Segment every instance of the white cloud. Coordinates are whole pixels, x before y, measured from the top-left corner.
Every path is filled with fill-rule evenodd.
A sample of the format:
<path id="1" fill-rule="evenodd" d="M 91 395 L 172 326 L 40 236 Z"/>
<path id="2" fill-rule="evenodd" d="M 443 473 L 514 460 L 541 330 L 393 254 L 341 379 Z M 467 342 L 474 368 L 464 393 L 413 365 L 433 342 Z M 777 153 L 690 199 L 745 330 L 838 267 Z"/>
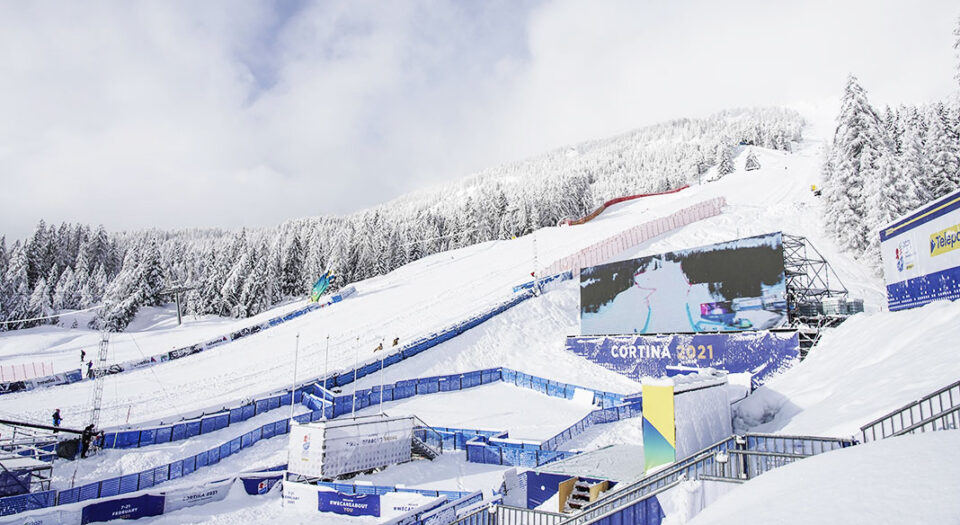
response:
<path id="1" fill-rule="evenodd" d="M 701 115 L 727 107 L 817 101 L 837 96 L 849 71 L 858 74 L 876 103 L 921 102 L 945 96 L 953 88 L 952 30 L 959 10 L 950 2 L 722 2 L 668 3 L 656 2 L 448 3 L 424 2 L 224 3 L 5 3 L 0 6 L 0 234 L 25 237 L 37 220 L 103 223 L 111 228 L 271 225 L 296 216 L 347 212 L 381 202 L 411 190 L 574 141 L 600 137 L 669 118 Z"/>

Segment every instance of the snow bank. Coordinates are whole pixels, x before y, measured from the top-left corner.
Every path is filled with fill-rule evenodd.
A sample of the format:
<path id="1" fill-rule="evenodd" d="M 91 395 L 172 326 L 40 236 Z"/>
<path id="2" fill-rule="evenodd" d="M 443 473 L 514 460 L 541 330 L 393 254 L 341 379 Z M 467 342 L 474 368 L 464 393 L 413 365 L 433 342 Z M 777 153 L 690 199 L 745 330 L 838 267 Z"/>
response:
<path id="1" fill-rule="evenodd" d="M 856 315 L 838 327 L 828 331 L 804 361 L 772 380 L 734 407 L 736 429 L 810 435 L 847 436 L 858 434 L 860 426 L 897 408 L 960 378 L 960 361 L 956 354 L 956 343 L 960 338 L 960 302 L 936 302 L 915 310 Z"/>
<path id="2" fill-rule="evenodd" d="M 774 523 L 785 525 L 870 523 L 875 525 L 913 523 L 955 523 L 960 515 L 960 499 L 949 494 L 960 494 L 960 468 L 955 460 L 960 443 L 960 431 L 945 431 L 895 438 L 842 449 L 811 457 L 767 473 L 735 489 L 719 499 L 688 523 L 692 525 L 740 525 L 746 523 Z"/>

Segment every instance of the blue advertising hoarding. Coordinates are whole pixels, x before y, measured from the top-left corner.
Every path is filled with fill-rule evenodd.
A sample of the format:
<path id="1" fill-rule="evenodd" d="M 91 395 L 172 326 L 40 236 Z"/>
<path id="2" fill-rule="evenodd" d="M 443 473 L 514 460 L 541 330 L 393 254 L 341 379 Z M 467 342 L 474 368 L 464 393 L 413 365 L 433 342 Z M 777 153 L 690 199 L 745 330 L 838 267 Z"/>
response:
<path id="1" fill-rule="evenodd" d="M 747 330 L 763 330 L 780 327 L 787 323 L 786 286 L 781 232 L 777 232 L 701 247 L 609 263 L 582 269 L 580 275 L 581 335 L 644 334 L 688 332 L 700 333 Z"/>
<path id="2" fill-rule="evenodd" d="M 380 496 L 375 494 L 368 494 L 356 495 L 346 494 L 334 491 L 318 491 L 318 510 L 322 512 L 330 512 L 353 516 L 366 515 L 380 517 Z"/>
<path id="3" fill-rule="evenodd" d="M 565 349 L 601 366 L 637 381 L 644 377 L 664 377 L 670 375 L 671 370 L 678 367 L 695 368 L 713 368 L 733 373 L 751 373 L 753 387 L 758 386 L 773 374 L 791 366 L 799 359 L 799 341 L 797 333 L 793 331 L 776 332 L 760 331 L 735 333 L 595 336 L 567 337 Z"/>
<path id="4" fill-rule="evenodd" d="M 882 229 L 880 233 L 883 270 L 887 290 L 889 310 L 894 311 L 921 306 L 933 301 L 943 299 L 952 300 L 960 297 L 960 190 L 935 201 L 911 213 Z"/>
<path id="5" fill-rule="evenodd" d="M 163 514 L 165 497 L 161 496 L 146 494 L 136 497 L 110 500 L 85 506 L 82 511 L 82 524 L 122 519 L 136 519 L 149 516 L 157 516 Z"/>

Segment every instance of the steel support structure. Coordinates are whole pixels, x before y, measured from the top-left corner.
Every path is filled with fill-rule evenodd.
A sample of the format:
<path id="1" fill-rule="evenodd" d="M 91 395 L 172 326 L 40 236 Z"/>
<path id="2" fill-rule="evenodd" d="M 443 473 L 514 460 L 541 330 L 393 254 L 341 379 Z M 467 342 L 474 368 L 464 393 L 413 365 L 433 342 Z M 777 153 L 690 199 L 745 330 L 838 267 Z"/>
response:
<path id="1" fill-rule="evenodd" d="M 846 316 L 824 315 L 819 309 L 815 312 L 802 312 L 802 305 L 818 305 L 824 299 L 830 297 L 839 297 L 846 299 L 848 291 L 830 265 L 806 237 L 783 234 L 782 239 L 787 296 L 788 316 L 791 326 L 797 328 L 800 337 L 802 358 L 818 340 L 822 329 L 840 324 Z"/>

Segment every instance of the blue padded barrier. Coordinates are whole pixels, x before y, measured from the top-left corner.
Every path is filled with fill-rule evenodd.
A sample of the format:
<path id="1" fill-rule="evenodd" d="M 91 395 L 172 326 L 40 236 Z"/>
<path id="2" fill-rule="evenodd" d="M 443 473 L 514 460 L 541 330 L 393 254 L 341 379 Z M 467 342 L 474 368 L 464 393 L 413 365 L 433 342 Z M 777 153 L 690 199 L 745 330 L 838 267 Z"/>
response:
<path id="1" fill-rule="evenodd" d="M 185 437 L 187 438 L 195 436 L 200 435 L 201 431 L 201 421 L 191 421 L 186 424 L 186 428 Z"/>
<path id="2" fill-rule="evenodd" d="M 57 505 L 63 505 L 68 504 L 75 503 L 79 501 L 79 496 L 80 488 L 69 489 L 60 491 L 58 497 Z"/>
<path id="3" fill-rule="evenodd" d="M 242 420 L 246 420 L 252 418 L 256 413 L 256 406 L 253 404 L 249 404 L 242 407 L 243 411 Z"/>
<path id="4" fill-rule="evenodd" d="M 185 458 L 182 462 L 182 475 L 184 476 L 188 475 L 196 470 L 196 456 L 190 456 L 192 457 Z"/>
<path id="5" fill-rule="evenodd" d="M 169 427 L 164 427 L 156 429 L 155 438 L 155 442 L 157 444 L 170 442 L 172 438 L 172 434 L 173 426 Z"/>
<path id="6" fill-rule="evenodd" d="M 154 486 L 154 472 L 153 469 L 139 473 L 139 491 Z"/>
<path id="7" fill-rule="evenodd" d="M 183 461 L 176 461 L 170 464 L 169 478 L 172 480 L 180 478 L 183 474 Z"/>
<path id="8" fill-rule="evenodd" d="M 83 501 L 100 497 L 100 482 L 95 482 L 81 486 L 79 494 L 79 501 Z"/>
<path id="9" fill-rule="evenodd" d="M 170 479 L 170 464 L 159 467 L 153 469 L 154 484 L 162 483 Z"/>
<path id="10" fill-rule="evenodd" d="M 119 493 L 123 494 L 137 491 L 139 483 L 139 474 L 130 474 L 126 475 L 120 477 Z"/>
<path id="11" fill-rule="evenodd" d="M 140 430 L 139 446 L 151 445 L 155 443 L 156 433 L 156 429 Z"/>
<path id="12" fill-rule="evenodd" d="M 0 498 L 0 516 L 4 516 L 53 506 L 56 498 L 56 490 L 47 491 Z"/>

